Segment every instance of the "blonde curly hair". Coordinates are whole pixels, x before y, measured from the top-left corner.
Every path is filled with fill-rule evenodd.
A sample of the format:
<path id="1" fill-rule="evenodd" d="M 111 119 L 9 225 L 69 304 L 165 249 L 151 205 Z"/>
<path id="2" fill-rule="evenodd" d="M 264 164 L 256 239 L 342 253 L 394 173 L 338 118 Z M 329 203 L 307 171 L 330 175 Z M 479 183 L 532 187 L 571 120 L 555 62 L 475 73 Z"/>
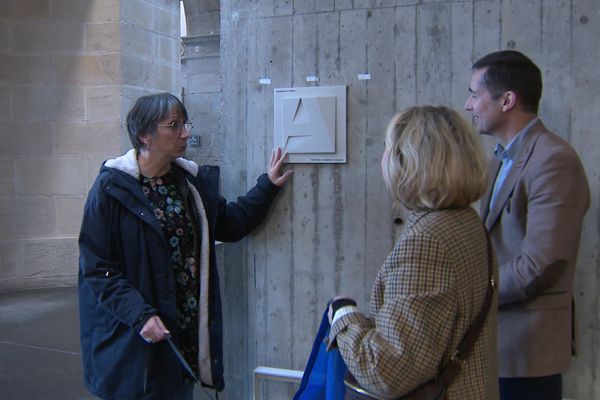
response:
<path id="1" fill-rule="evenodd" d="M 420 106 L 405 109 L 393 117 L 386 131 L 385 138 L 385 149 L 382 161 L 382 173 L 388 189 L 392 195 L 393 199 L 409 209 L 420 209 L 433 210 L 449 208 L 463 208 L 478 200 L 484 193 L 487 183 L 487 171 L 485 159 L 479 140 L 471 126 L 458 112 L 446 107 Z"/>

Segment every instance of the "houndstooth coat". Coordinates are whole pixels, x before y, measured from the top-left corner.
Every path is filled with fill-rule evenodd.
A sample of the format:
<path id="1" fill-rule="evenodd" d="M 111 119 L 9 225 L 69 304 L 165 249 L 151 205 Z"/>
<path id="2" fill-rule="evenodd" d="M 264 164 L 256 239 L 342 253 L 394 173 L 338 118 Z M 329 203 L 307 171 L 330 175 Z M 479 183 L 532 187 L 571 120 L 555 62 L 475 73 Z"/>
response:
<path id="1" fill-rule="evenodd" d="M 377 276 L 372 289 L 369 318 L 357 311 L 346 314 L 334 321 L 329 338 L 330 342 L 336 341 L 349 370 L 363 388 L 385 398 L 396 398 L 409 392 L 434 377 L 441 365 L 449 360 L 460 341 L 481 307 L 488 284 L 488 266 L 487 243 L 482 223 L 473 208 L 432 211 L 413 211 L 406 221 L 394 248 L 387 258 Z M 496 343 L 497 317 L 495 297 L 487 320 L 471 354 L 465 362 L 461 372 L 448 389 L 447 400 L 493 400 L 498 398 Z M 494 264 L 494 275 L 498 268 Z"/>

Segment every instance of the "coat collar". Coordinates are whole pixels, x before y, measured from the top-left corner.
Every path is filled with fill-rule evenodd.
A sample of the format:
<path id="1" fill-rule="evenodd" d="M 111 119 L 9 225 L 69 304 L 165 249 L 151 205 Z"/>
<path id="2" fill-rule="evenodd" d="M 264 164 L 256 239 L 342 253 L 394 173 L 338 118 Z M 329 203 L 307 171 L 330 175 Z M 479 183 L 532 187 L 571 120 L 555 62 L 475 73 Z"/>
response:
<path id="1" fill-rule="evenodd" d="M 407 216 L 405 221 L 402 226 L 403 229 L 410 229 L 417 225 L 419 221 L 428 215 L 432 213 L 437 213 L 445 210 L 438 210 L 418 209 L 414 209 L 409 212 Z"/>
<path id="2" fill-rule="evenodd" d="M 487 191 L 482 203 L 482 216 L 488 231 L 494 226 L 511 195 L 518 180 L 533 151 L 536 142 L 540 135 L 548 129 L 543 124 L 539 119 L 535 123 L 522 133 L 524 135 L 520 147 L 516 153 L 513 164 L 499 191 L 492 209 L 489 209 L 489 205 L 494 182 L 498 173 L 500 166 L 500 162 L 494 157 L 489 166 L 489 179 L 488 181 L 490 186 Z"/>
<path id="3" fill-rule="evenodd" d="M 139 166 L 137 162 L 137 151 L 134 149 L 130 149 L 127 153 L 122 156 L 112 159 L 107 160 L 104 165 L 106 167 L 116 169 L 129 175 L 138 180 L 140 179 L 140 175 Z M 197 175 L 199 168 L 198 164 L 190 160 L 189 161 L 181 157 L 174 160 L 174 164 L 185 170 L 194 176 Z"/>

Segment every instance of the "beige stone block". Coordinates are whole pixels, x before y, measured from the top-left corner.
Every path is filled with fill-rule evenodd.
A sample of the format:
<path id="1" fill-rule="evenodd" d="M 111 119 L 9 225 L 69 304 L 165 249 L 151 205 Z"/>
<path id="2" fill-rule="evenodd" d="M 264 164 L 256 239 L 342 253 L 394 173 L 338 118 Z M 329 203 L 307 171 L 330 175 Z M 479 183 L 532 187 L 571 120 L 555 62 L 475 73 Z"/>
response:
<path id="1" fill-rule="evenodd" d="M 118 22 L 120 15 L 120 7 L 119 0 L 84 1 L 80 0 L 52 0 L 52 11 L 51 15 L 54 20 L 62 21 L 95 23 L 114 22 Z"/>
<path id="2" fill-rule="evenodd" d="M 128 135 L 125 123 L 127 115 L 129 111 L 134 104 L 137 99 L 143 96 L 159 92 L 159 90 L 151 88 L 149 85 L 145 86 L 123 85 L 121 92 L 122 96 L 121 111 L 121 119 L 123 123 L 121 131 L 123 136 L 123 138 L 127 140 L 128 146 L 130 146 Z M 133 69 L 131 64 L 127 66 Z"/>
<path id="3" fill-rule="evenodd" d="M 150 82 L 150 77 L 152 74 L 152 61 L 132 54 L 123 54 L 121 67 L 122 75 L 122 82 L 124 85 L 151 88 L 153 87 Z"/>
<path id="4" fill-rule="evenodd" d="M 54 124 L 54 156 L 97 156 L 99 157 L 111 156 L 119 152 L 120 144 L 120 121 L 114 121 L 112 122 L 71 122 Z"/>
<path id="5" fill-rule="evenodd" d="M 90 53 L 99 52 L 117 52 L 121 50 L 121 34 L 120 29 L 121 25 L 118 23 L 105 23 L 101 24 L 88 24 L 86 27 L 85 38 L 86 36 L 86 52 Z"/>
<path id="6" fill-rule="evenodd" d="M 0 280 L 11 279 L 19 277 L 19 248 L 17 242 L 6 242 L 0 244 Z"/>
<path id="7" fill-rule="evenodd" d="M 121 5 L 122 9 L 121 13 L 123 17 L 122 20 L 125 24 L 132 24 L 147 29 L 152 30 L 153 26 L 153 16 L 152 11 L 154 7 L 149 6 L 144 0 L 124 0 Z"/>
<path id="8" fill-rule="evenodd" d="M 12 20 L 25 21 L 47 20 L 49 18 L 50 12 L 49 0 L 38 0 L 16 1 L 2 0 L 0 3 L 0 15 L 4 18 Z"/>
<path id="9" fill-rule="evenodd" d="M 85 88 L 86 107 L 86 120 L 97 122 L 101 122 L 118 121 L 121 116 L 120 112 L 121 102 L 121 90 L 120 86 L 104 86 L 102 87 L 89 87 Z"/>
<path id="10" fill-rule="evenodd" d="M 179 6 L 177 3 L 177 8 L 170 10 L 166 9 L 162 7 L 152 7 L 153 19 L 153 23 L 152 30 L 163 35 L 174 37 L 179 37 L 180 28 L 179 15 Z"/>
<path id="11" fill-rule="evenodd" d="M 14 182 L 15 178 L 14 171 L 14 160 L 10 159 L 0 159 L 0 195 L 7 196 L 12 196 L 14 193 Z"/>
<path id="12" fill-rule="evenodd" d="M 23 278 L 34 278 L 68 275 L 76 274 L 78 270 L 78 249 L 77 238 L 67 238 L 25 241 L 21 243 L 22 271 Z"/>
<path id="13" fill-rule="evenodd" d="M 156 92 L 156 90 L 152 90 L 149 88 L 140 87 L 128 85 L 123 85 L 122 90 L 123 102 L 122 106 L 126 114 L 133 105 L 137 99 L 143 96 L 151 94 Z M 138 59 L 134 58 L 136 60 Z"/>
<path id="14" fill-rule="evenodd" d="M 180 51 L 181 39 L 162 36 L 160 35 L 155 35 L 156 45 L 155 47 L 156 51 L 156 56 L 161 60 L 167 63 L 172 64 L 180 64 Z"/>
<path id="15" fill-rule="evenodd" d="M 138 98 L 156 92 L 155 90 L 151 90 L 148 88 L 134 87 L 136 86 L 123 85 L 121 92 L 122 96 L 121 109 L 121 115 L 122 127 L 121 125 L 122 144 L 126 147 L 131 147 L 131 143 L 129 139 L 127 130 L 126 126 L 126 122 L 127 114 Z"/>
<path id="16" fill-rule="evenodd" d="M 75 236 L 79 234 L 82 218 L 83 209 L 86 197 L 56 197 L 57 217 L 57 234 L 60 236 Z"/>
<path id="17" fill-rule="evenodd" d="M 13 93 L 13 116 L 16 121 L 65 121 L 82 120 L 84 117 L 84 89 L 76 87 L 42 86 L 40 87 L 15 87 L 12 89 Z"/>
<path id="18" fill-rule="evenodd" d="M 3 143 L 0 147 L 0 157 L 13 157 L 42 156 L 46 157 L 51 154 L 53 149 L 52 136 L 52 127 L 49 123 L 31 122 L 24 121 L 22 122 L 8 122 L 4 124 L 4 129 L 0 130 L 0 143 Z"/>
<path id="19" fill-rule="evenodd" d="M 127 24 L 122 26 L 121 32 L 122 50 L 125 53 L 131 53 L 147 57 L 152 57 L 154 54 L 154 34 L 146 29 L 133 24 Z"/>
<path id="20" fill-rule="evenodd" d="M 11 112 L 12 108 L 11 101 L 11 89 L 8 87 L 0 87 L 0 121 L 9 121 L 12 117 Z"/>
<path id="21" fill-rule="evenodd" d="M 56 209 L 54 197 L 45 197 L 37 196 L 35 197 L 11 198 L 4 198 L 0 197 L 0 228 L 0 240 L 9 240 L 40 237 L 48 237 L 55 234 L 56 228 Z"/>
<path id="22" fill-rule="evenodd" d="M 54 82 L 58 84 L 75 85 L 107 85 L 120 83 L 120 58 L 119 53 L 111 53 L 107 54 L 79 55 L 58 55 L 54 56 L 55 77 Z"/>
<path id="23" fill-rule="evenodd" d="M 169 92 L 178 95 L 178 91 L 180 90 L 179 75 L 179 69 L 180 68 L 163 64 L 155 64 L 153 69 L 154 71 L 151 75 L 151 79 L 150 83 L 159 90 Z"/>
<path id="24" fill-rule="evenodd" d="M 16 160 L 15 168 L 16 176 L 16 193 L 21 196 L 35 195 L 44 196 L 81 196 L 86 194 L 85 159 L 68 159 L 20 159 Z"/>
<path id="25" fill-rule="evenodd" d="M 0 80 L 0 84 L 7 85 L 24 85 L 47 84 L 52 81 L 53 69 L 52 60 L 50 56 L 18 54 L 0 54 Z"/>
<path id="26" fill-rule="evenodd" d="M 87 195 L 99 173 L 100 169 L 102 165 L 107 159 L 114 158 L 121 155 L 121 153 L 117 153 L 108 157 L 100 158 L 86 158 L 86 195 Z"/>
<path id="27" fill-rule="evenodd" d="M 80 52 L 84 50 L 84 24 L 54 23 L 14 23 L 12 27 L 12 36 L 15 41 L 14 50 L 18 49 L 18 53 L 43 54 L 53 54 L 59 52 Z"/>

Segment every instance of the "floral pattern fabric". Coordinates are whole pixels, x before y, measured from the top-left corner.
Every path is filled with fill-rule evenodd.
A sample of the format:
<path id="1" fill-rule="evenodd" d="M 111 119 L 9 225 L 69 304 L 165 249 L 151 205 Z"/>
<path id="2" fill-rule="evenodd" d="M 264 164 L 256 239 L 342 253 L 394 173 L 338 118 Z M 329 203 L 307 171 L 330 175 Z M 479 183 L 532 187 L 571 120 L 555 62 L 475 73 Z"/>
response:
<path id="1" fill-rule="evenodd" d="M 180 351 L 196 375 L 199 376 L 198 355 L 198 304 L 199 288 L 197 263 L 195 257 L 194 234 L 194 228 L 185 208 L 184 203 L 176 185 L 176 175 L 171 171 L 161 177 L 148 178 L 142 177 L 143 192 L 148 199 L 156 217 L 160 224 L 168 244 L 176 280 L 177 316 L 177 324 L 181 334 L 181 346 Z M 185 373 L 184 380 L 191 383 L 190 378 Z"/>

